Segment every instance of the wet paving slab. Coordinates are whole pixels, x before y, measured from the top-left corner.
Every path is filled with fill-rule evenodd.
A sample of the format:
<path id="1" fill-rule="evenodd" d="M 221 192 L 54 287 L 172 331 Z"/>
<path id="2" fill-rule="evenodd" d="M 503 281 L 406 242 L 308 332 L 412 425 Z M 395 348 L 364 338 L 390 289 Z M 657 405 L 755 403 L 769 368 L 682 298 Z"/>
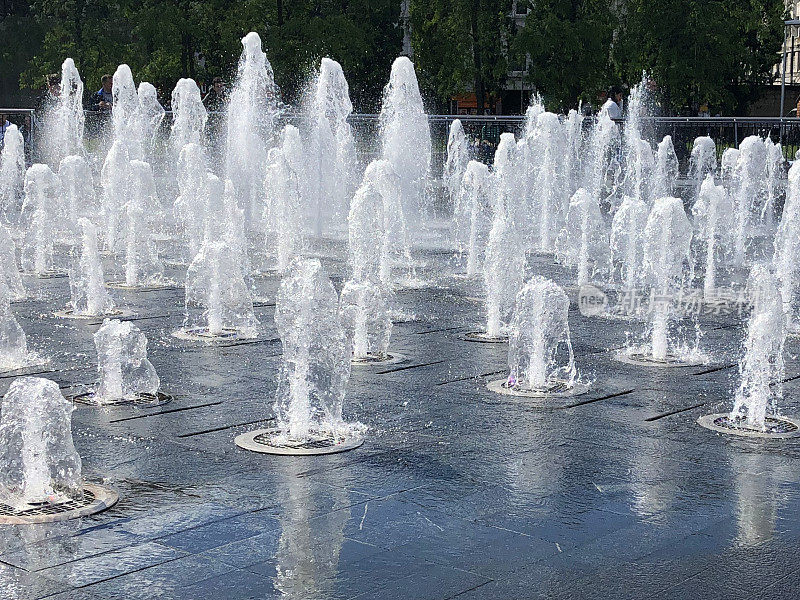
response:
<path id="1" fill-rule="evenodd" d="M 344 415 L 369 426 L 365 444 L 352 452 L 316 457 L 287 457 L 252 454 L 234 446 L 235 435 L 274 423 L 272 404 L 282 351 L 273 320 L 277 276 L 255 278 L 261 332 L 256 340 L 210 346 L 182 342 L 171 335 L 185 322 L 181 268 L 169 269 L 175 288 L 142 292 L 111 291 L 118 304 L 133 311 L 129 317 L 149 338 L 149 355 L 172 402 L 159 406 L 101 408 L 76 404 L 72 429 L 87 480 L 118 490 L 121 502 L 105 512 L 75 521 L 42 525 L 0 527 L 0 597 L 15 600 L 46 598 L 73 600 L 157 598 L 461 599 L 568 598 L 790 598 L 799 595 L 800 441 L 753 440 L 719 436 L 696 425 L 699 415 L 730 410 L 744 330 L 736 315 L 703 315 L 699 321 L 708 364 L 666 369 L 626 364 L 615 359 L 628 338 L 644 331 L 644 322 L 582 316 L 567 272 L 542 256 L 530 262 L 530 271 L 544 273 L 571 289 L 570 327 L 579 372 L 591 389 L 557 409 L 543 409 L 526 400 L 494 394 L 485 385 L 506 375 L 508 345 L 466 342 L 464 334 L 481 328 L 484 317 L 480 282 L 453 276 L 461 266 L 444 253 L 421 253 L 416 286 L 398 288 L 391 350 L 406 355 L 402 363 L 352 368 Z M 57 382 L 67 397 L 90 390 L 97 380 L 93 334 L 101 323 L 69 321 L 52 316 L 68 302 L 68 279 L 25 280 L 34 299 L 13 306 L 32 348 L 50 360 L 32 371 Z M 800 338 L 788 339 L 784 413 L 800 415 Z M 347 270 L 340 247 L 336 257 L 323 259 L 339 289 Z M 0 394 L 14 378 L 0 374 Z M 683 326 L 693 336 L 694 322 Z"/>

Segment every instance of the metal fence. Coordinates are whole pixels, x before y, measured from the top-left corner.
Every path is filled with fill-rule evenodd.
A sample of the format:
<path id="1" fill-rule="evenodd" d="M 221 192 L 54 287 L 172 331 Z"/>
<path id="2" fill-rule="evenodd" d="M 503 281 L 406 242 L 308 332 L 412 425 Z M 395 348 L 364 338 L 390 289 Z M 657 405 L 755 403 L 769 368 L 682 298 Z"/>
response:
<path id="1" fill-rule="evenodd" d="M 726 148 L 737 147 L 744 138 L 751 135 L 767 136 L 782 143 L 786 160 L 793 160 L 800 147 L 800 118 L 701 117 L 661 117 L 645 119 L 644 129 L 648 138 L 655 143 L 665 135 L 671 134 L 678 158 L 683 164 L 688 160 L 694 140 L 700 136 L 710 136 L 715 142 L 719 159 Z M 510 132 L 520 136 L 526 121 L 524 115 L 429 115 L 432 143 L 432 167 L 434 173 L 439 173 L 445 161 L 449 127 L 454 119 L 460 119 L 471 145 L 474 158 L 490 163 L 501 133 Z M 349 119 L 356 139 L 359 158 L 365 164 L 380 154 L 379 136 L 380 124 L 378 114 L 354 114 Z M 87 146 L 92 150 L 105 143 L 111 126 L 110 113 L 86 112 L 85 133 Z M 29 153 L 30 160 L 36 160 L 36 113 L 31 109 L 0 109 L 0 114 L 6 114 L 11 122 L 18 124 L 25 131 L 26 139 L 33 147 Z M 221 160 L 224 143 L 224 115 L 210 112 L 207 127 L 207 145 L 212 159 Z M 172 114 L 168 111 L 157 136 L 153 162 L 161 162 L 166 158 L 167 142 L 172 121 Z M 288 113 L 280 118 L 279 126 L 286 121 L 302 127 L 303 115 Z M 588 116 L 584 121 L 584 128 L 588 132 L 595 119 Z"/>

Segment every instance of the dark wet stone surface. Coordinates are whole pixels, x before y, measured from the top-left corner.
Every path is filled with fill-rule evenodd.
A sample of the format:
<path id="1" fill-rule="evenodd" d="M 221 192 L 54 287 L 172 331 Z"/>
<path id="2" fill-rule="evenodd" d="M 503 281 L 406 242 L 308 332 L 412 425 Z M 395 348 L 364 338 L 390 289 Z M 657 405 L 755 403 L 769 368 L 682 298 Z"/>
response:
<path id="1" fill-rule="evenodd" d="M 660 369 L 619 363 L 613 354 L 642 323 L 582 317 L 573 298 L 570 324 L 579 368 L 592 389 L 563 410 L 545 410 L 487 391 L 485 383 L 505 373 L 507 345 L 466 342 L 461 335 L 482 325 L 481 285 L 449 276 L 456 268 L 446 255 L 429 253 L 419 275 L 432 285 L 397 290 L 398 308 L 416 318 L 395 324 L 390 349 L 408 356 L 404 364 L 353 368 L 344 414 L 370 426 L 365 445 L 348 453 L 316 457 L 266 456 L 237 449 L 232 440 L 240 433 L 269 425 L 281 349 L 272 320 L 277 277 L 255 280 L 265 304 L 255 309 L 264 329 L 256 342 L 206 347 L 171 337 L 184 320 L 182 289 L 113 293 L 148 337 L 150 357 L 173 401 L 160 407 L 76 407 L 72 427 L 87 479 L 116 489 L 122 498 L 112 510 L 77 521 L 28 527 L 0 526 L 0 598 L 12 600 L 38 599 L 81 600 L 226 598 L 390 599 L 667 598 L 793 598 L 800 595 L 800 484 L 800 441 L 769 441 L 720 436 L 695 425 L 699 415 L 729 410 L 743 330 L 736 318 L 716 315 L 703 319 L 702 347 L 713 359 L 712 364 L 678 369 Z M 68 279 L 27 280 L 36 299 L 13 305 L 33 348 L 52 359 L 42 370 L 69 394 L 84 392 L 95 383 L 94 324 L 56 319 L 51 312 L 64 306 L 68 297 Z M 800 415 L 798 340 L 789 338 L 783 412 Z M 545 258 L 534 258 L 530 268 L 568 284 L 568 275 Z M 346 264 L 324 260 L 339 287 Z M 180 284 L 184 274 L 173 268 L 167 273 Z M 0 376 L 0 393 L 13 379 Z"/>

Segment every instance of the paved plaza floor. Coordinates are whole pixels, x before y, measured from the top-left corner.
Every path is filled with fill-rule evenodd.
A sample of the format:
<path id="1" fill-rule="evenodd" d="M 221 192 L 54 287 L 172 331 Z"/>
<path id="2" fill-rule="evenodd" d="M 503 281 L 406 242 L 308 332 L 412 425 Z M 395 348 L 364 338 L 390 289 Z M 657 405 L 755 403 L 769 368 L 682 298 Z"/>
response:
<path id="1" fill-rule="evenodd" d="M 701 344 L 713 361 L 697 367 L 658 369 L 619 363 L 613 355 L 642 324 L 581 316 L 573 299 L 569 322 L 579 370 L 592 389 L 561 410 L 539 410 L 524 400 L 488 392 L 486 382 L 505 376 L 508 345 L 465 342 L 463 334 L 482 326 L 481 285 L 451 276 L 458 268 L 445 253 L 420 253 L 419 278 L 429 284 L 397 290 L 397 302 L 407 319 L 395 324 L 390 348 L 407 356 L 406 363 L 352 368 L 344 415 L 369 427 L 364 445 L 354 451 L 319 457 L 265 456 L 241 450 L 233 444 L 235 435 L 270 424 L 281 346 L 273 321 L 277 277 L 259 277 L 261 335 L 255 340 L 206 347 L 173 338 L 184 317 L 183 289 L 114 293 L 149 339 L 149 356 L 173 402 L 154 408 L 76 406 L 72 430 L 88 481 L 112 487 L 122 496 L 116 507 L 92 517 L 50 525 L 0 526 L 0 597 L 7 600 L 294 599 L 641 599 L 648 598 L 745 600 L 800 597 L 800 441 L 751 440 L 715 434 L 695 424 L 699 415 L 730 410 L 743 329 L 737 317 L 720 315 L 704 316 Z M 79 394 L 95 383 L 94 325 L 52 317 L 68 301 L 68 279 L 26 280 L 37 298 L 13 306 L 33 348 L 52 358 L 43 375 L 57 381 L 66 395 Z M 783 412 L 800 416 L 800 342 L 789 338 Z M 531 268 L 567 285 L 568 275 L 548 258 L 537 258 Z M 323 261 L 338 287 L 348 271 L 341 252 Z M 169 274 L 181 282 L 184 271 L 173 268 Z M 1 393 L 12 379 L 3 377 Z"/>

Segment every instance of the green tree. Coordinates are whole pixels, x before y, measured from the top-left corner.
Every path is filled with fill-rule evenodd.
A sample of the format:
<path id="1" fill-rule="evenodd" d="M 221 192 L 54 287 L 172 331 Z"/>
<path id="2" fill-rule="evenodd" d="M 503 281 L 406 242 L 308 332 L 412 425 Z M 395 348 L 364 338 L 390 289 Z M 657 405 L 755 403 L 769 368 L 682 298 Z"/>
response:
<path id="1" fill-rule="evenodd" d="M 709 101 L 713 109 L 742 115 L 747 106 L 772 79 L 771 71 L 780 58 L 785 11 L 784 0 L 749 0 L 745 2 L 731 2 L 723 0 L 627 0 L 624 26 L 620 31 L 613 58 L 619 74 L 628 81 L 636 82 L 644 70 L 648 71 L 664 94 L 664 103 L 674 111 L 692 114 L 700 103 Z"/>
<path id="2" fill-rule="evenodd" d="M 511 33 L 510 13 L 512 4 L 510 0 L 411 0 L 410 11 L 415 65 L 423 89 L 434 94 L 443 107 L 453 95 L 470 91 L 475 92 L 479 114 L 483 114 L 485 102 L 488 96 L 499 94 L 504 86 L 508 71 L 508 44 Z"/>
<path id="3" fill-rule="evenodd" d="M 597 92 L 608 87 L 611 76 L 610 52 L 616 17 L 606 0 L 531 0 L 528 4 L 531 10 L 526 19 L 524 27 L 515 36 L 512 48 L 520 63 L 527 56 L 530 67 L 527 79 L 543 97 L 548 107 L 557 110 L 568 110 L 576 106 L 580 100 L 590 101 L 597 97 Z"/>

